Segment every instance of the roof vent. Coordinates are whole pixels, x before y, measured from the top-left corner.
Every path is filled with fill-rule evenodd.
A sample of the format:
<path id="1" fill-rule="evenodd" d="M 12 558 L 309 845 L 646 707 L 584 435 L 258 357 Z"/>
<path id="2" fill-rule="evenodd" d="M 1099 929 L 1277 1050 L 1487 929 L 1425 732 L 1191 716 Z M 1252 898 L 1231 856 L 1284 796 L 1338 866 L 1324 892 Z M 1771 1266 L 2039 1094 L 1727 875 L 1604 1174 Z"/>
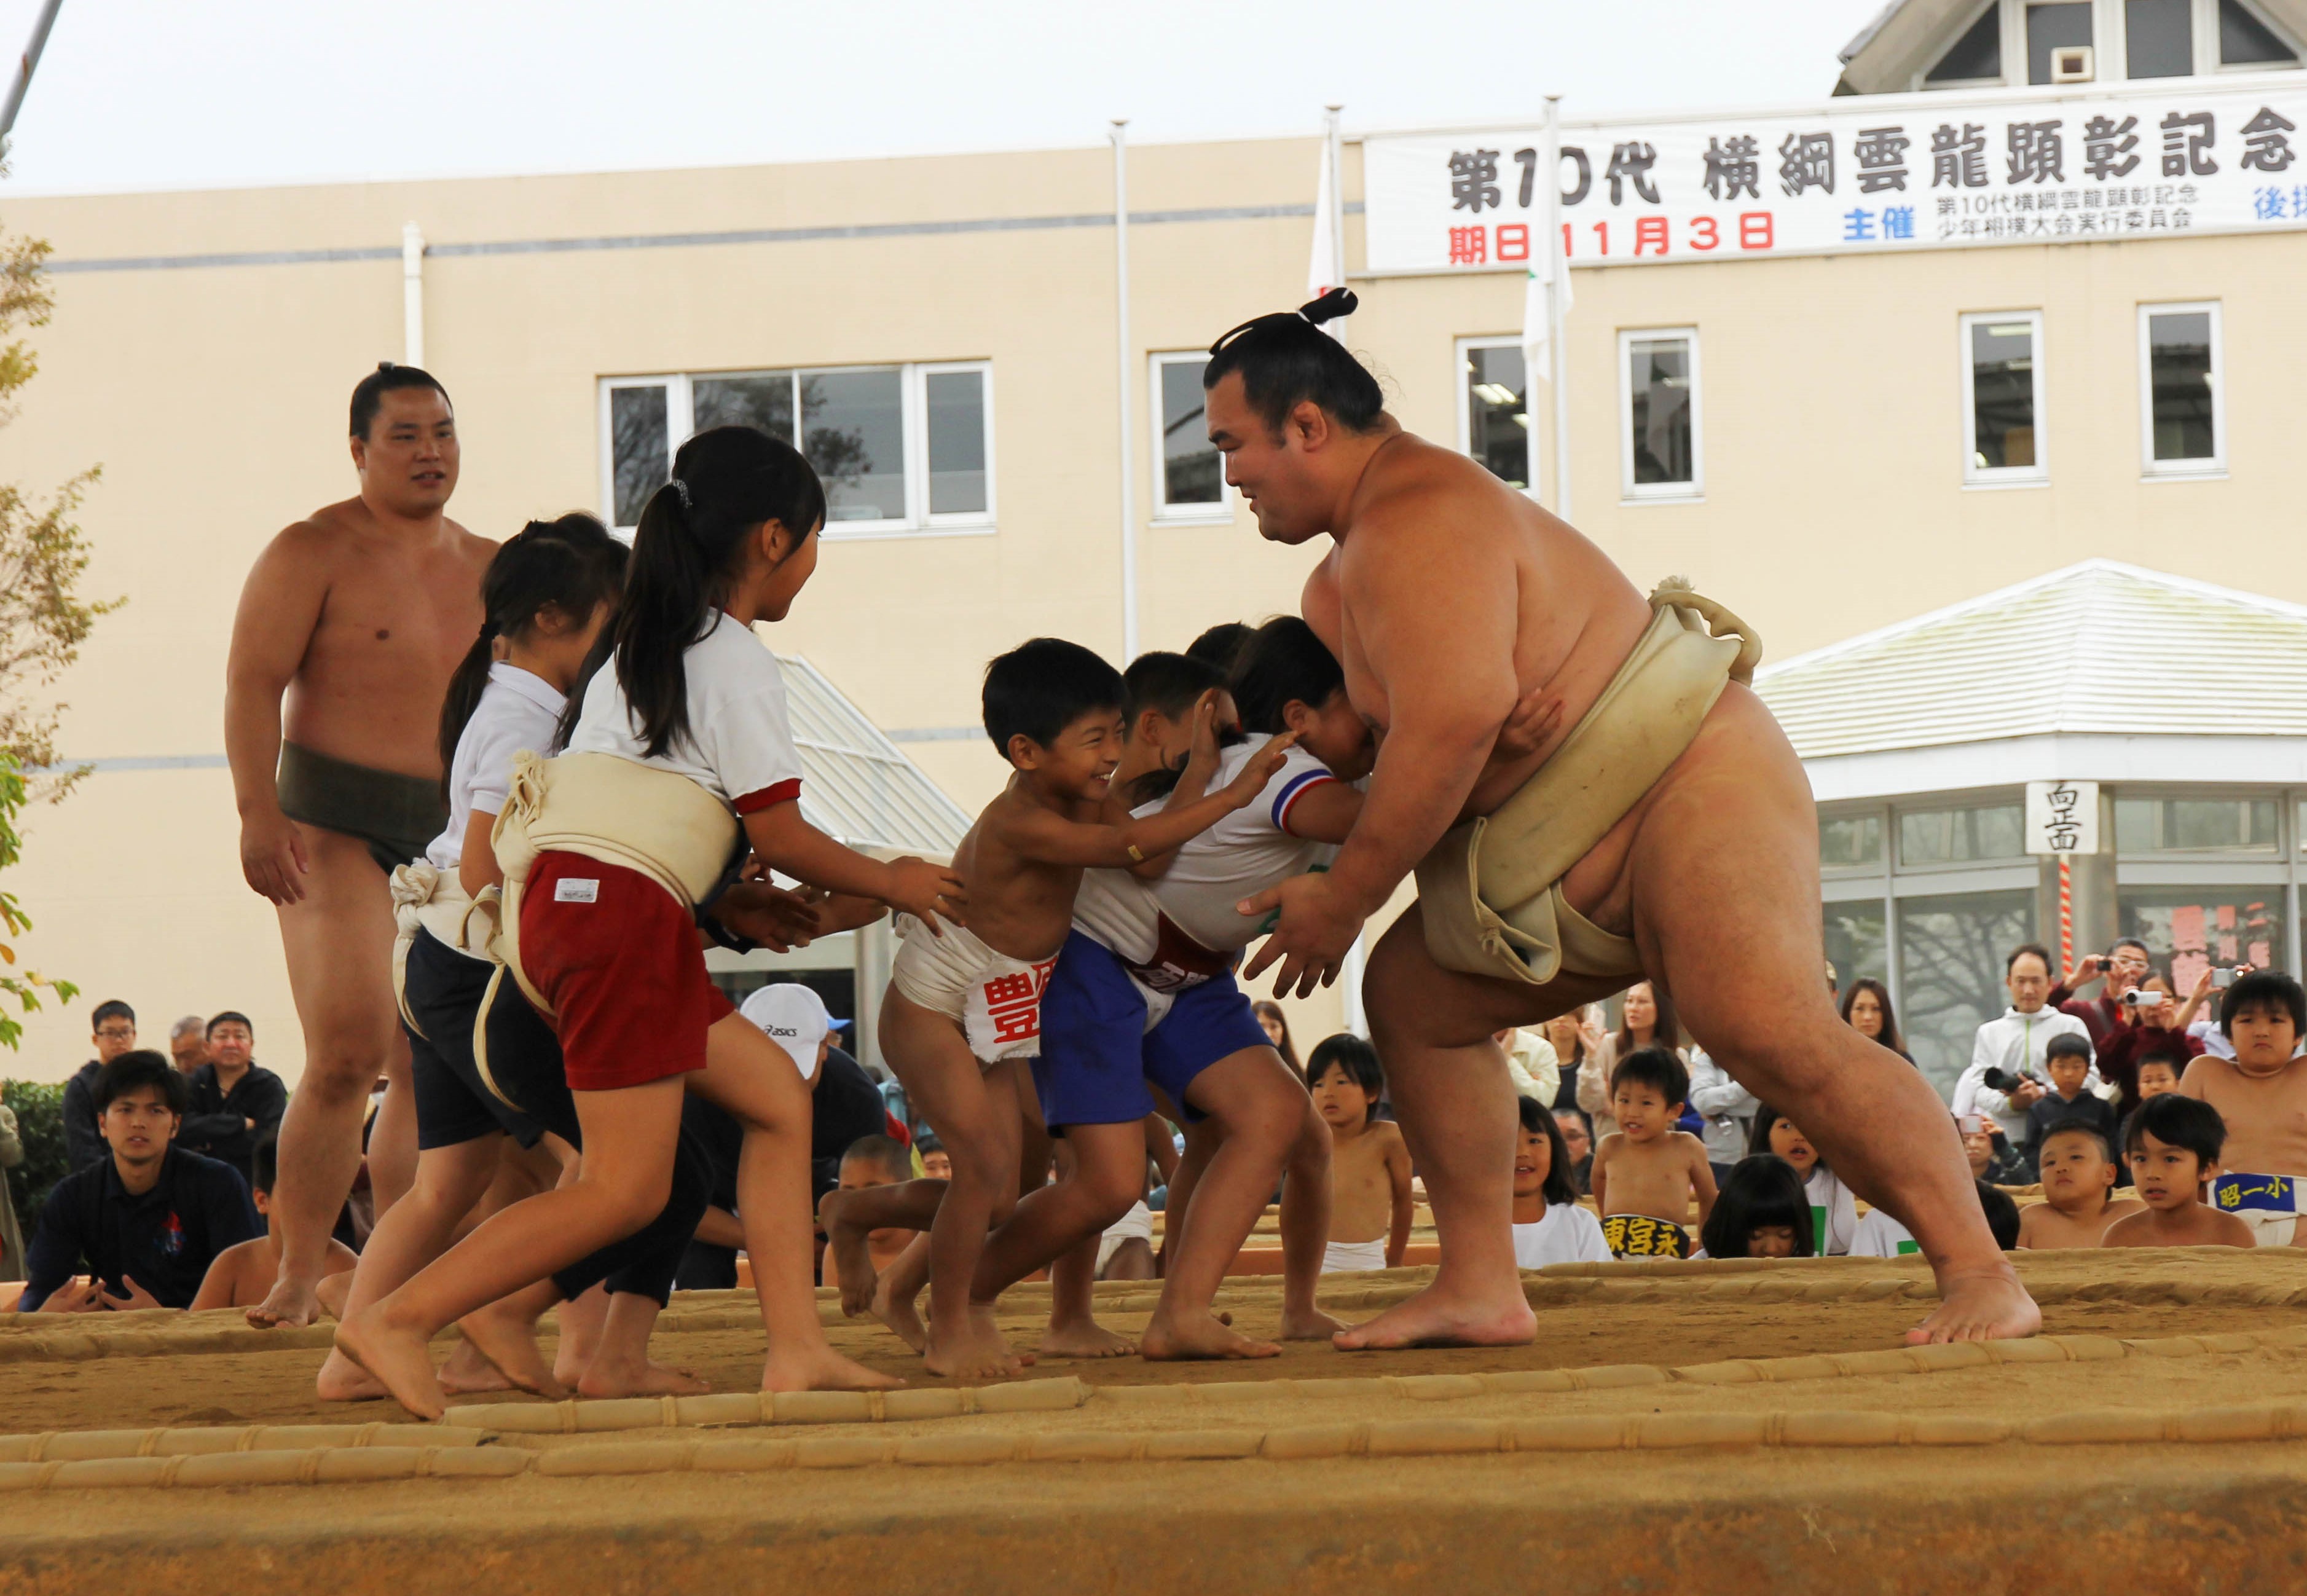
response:
<path id="1" fill-rule="evenodd" d="M 2054 85 L 2089 82 L 2095 80 L 2094 50 L 2090 46 L 2068 46 L 2054 47 L 2051 53 L 2051 81 Z"/>

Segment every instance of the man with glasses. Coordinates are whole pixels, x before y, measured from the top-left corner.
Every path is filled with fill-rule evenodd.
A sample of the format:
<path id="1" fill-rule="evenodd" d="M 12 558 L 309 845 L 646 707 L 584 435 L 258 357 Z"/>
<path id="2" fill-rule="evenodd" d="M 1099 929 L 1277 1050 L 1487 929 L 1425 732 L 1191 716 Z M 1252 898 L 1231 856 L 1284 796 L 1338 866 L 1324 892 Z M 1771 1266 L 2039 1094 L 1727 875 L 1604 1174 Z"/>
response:
<path id="1" fill-rule="evenodd" d="M 65 1085 L 62 1110 L 70 1167 L 74 1172 L 104 1161 L 107 1149 L 100 1133 L 95 1092 L 98 1077 L 105 1063 L 135 1049 L 137 1034 L 134 1011 L 125 1001 L 115 1000 L 99 1004 L 93 1012 L 92 1027 L 96 1057 L 81 1068 Z"/>
<path id="2" fill-rule="evenodd" d="M 2146 989 L 2155 978 L 2149 948 L 2139 940 L 2125 938 L 2114 943 L 2105 956 L 2086 957 L 2051 995 L 2054 1006 L 2082 1021 L 2091 1033 L 2099 1076 L 2117 1088 L 2117 1113 L 2126 1117 L 2140 1104 L 2137 1081 L 2139 1058 L 2151 1045 L 2177 1046 L 2191 1057 L 2205 1051 L 2205 1043 L 2179 1025 L 2178 1003 L 2165 983 L 2158 991 Z M 2074 991 L 2095 981 L 2102 982 L 2101 995 L 2096 1000 L 2075 998 Z"/>

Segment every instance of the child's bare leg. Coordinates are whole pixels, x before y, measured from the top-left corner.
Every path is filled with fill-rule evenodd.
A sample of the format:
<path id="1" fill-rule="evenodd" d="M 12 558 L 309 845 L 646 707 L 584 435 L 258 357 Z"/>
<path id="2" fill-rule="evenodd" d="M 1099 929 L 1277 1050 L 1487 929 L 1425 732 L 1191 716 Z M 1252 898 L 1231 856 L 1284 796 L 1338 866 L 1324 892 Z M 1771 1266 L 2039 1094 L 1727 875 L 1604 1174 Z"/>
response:
<path id="1" fill-rule="evenodd" d="M 453 1367 L 455 1359 L 444 1364 L 438 1377 L 443 1390 L 457 1392 L 503 1389 L 506 1385 L 558 1399 L 566 1395 L 565 1388 L 544 1357 L 536 1340 L 536 1325 L 541 1317 L 562 1299 L 558 1286 L 550 1278 L 524 1287 L 460 1317 L 458 1323 L 462 1342 L 481 1362 Z M 479 1368 L 478 1378 L 467 1379 L 467 1369 Z"/>
<path id="2" fill-rule="evenodd" d="M 1216 1148 L 1220 1130 L 1214 1121 L 1205 1119 L 1182 1121 L 1185 1146 L 1179 1163 L 1168 1183 L 1162 1244 L 1157 1253 L 1157 1274 L 1166 1276 L 1184 1214 L 1190 1206 L 1193 1193 Z"/>
<path id="3" fill-rule="evenodd" d="M 932 1373 L 965 1380 L 1004 1379 L 1024 1365 L 999 1334 L 989 1303 L 982 1313 L 970 1300 L 970 1286 L 991 1226 L 1015 1209 L 1023 1136 L 1015 1061 L 981 1067 L 953 1019 L 913 1002 L 892 988 L 879 1021 L 882 1049 L 905 1082 L 911 1101 L 936 1131 L 952 1160 L 952 1176 L 929 1231 L 931 1313 L 923 1359 Z"/>
<path id="4" fill-rule="evenodd" d="M 870 1259 L 868 1240 L 873 1231 L 892 1226 L 918 1231 L 931 1229 L 948 1183 L 941 1180 L 922 1179 L 890 1185 L 830 1191 L 820 1200 L 819 1213 L 837 1271 L 843 1313 L 853 1318 L 869 1310 L 875 1294 L 877 1272 Z"/>
<path id="5" fill-rule="evenodd" d="M 730 1112 L 746 1127 L 737 1180 L 738 1208 L 768 1343 L 762 1384 L 764 1390 L 879 1389 L 900 1384 L 835 1351 L 816 1313 L 815 1249 L 810 1211 L 811 1107 L 809 1090 L 786 1057 L 751 1022 L 733 1012 L 708 1032 L 707 1068 L 688 1078 L 691 1088 Z"/>
<path id="6" fill-rule="evenodd" d="M 1093 1315 L 1099 1238 L 1093 1235 L 1068 1248 L 1051 1264 L 1051 1314 L 1039 1350 L 1042 1357 L 1089 1359 L 1130 1356 L 1138 1350 L 1134 1342 L 1099 1325 Z"/>
<path id="7" fill-rule="evenodd" d="M 599 1284 L 561 1304 L 557 1314 L 558 1337 L 553 1366 L 554 1378 L 565 1386 L 576 1386 L 598 1350 L 612 1301 L 605 1284 Z"/>
<path id="8" fill-rule="evenodd" d="M 1273 1049 L 1257 1046 L 1231 1055 L 1202 1071 L 1187 1090 L 1193 1106 L 1218 1120 L 1222 1137 L 1182 1219 L 1160 1302 L 1140 1341 L 1147 1359 L 1276 1357 L 1279 1346 L 1240 1335 L 1217 1320 L 1209 1310 L 1226 1271 L 1257 1222 L 1300 1129 L 1308 1099 Z"/>
<path id="9" fill-rule="evenodd" d="M 682 1095 L 682 1078 L 675 1077 L 631 1087 L 573 1094 L 588 1153 L 575 1183 L 510 1206 L 390 1294 L 350 1314 L 337 1328 L 336 1344 L 383 1384 L 404 1406 L 422 1418 L 437 1419 L 444 1406 L 426 1344 L 434 1333 L 512 1291 L 530 1285 L 644 1225 L 663 1207 L 670 1187 Z"/>
<path id="10" fill-rule="evenodd" d="M 872 1316 L 918 1353 L 925 1351 L 928 1332 L 915 1305 L 929 1281 L 930 1239 L 926 1232 L 917 1235 L 877 1278 L 869 1309 Z"/>
<path id="11" fill-rule="evenodd" d="M 686 1371 L 655 1363 L 648 1357 L 649 1340 L 661 1307 L 654 1298 L 636 1292 L 620 1292 L 611 1297 L 600 1343 L 576 1387 L 580 1395 L 596 1398 L 702 1394 L 710 1388 L 707 1383 Z"/>
<path id="12" fill-rule="evenodd" d="M 497 1167 L 502 1134 L 488 1134 L 463 1143 L 428 1150 L 420 1154 L 414 1187 L 381 1218 L 356 1265 L 337 1316 L 340 1322 L 390 1293 L 442 1253 L 457 1223 L 486 1190 Z M 385 1396 L 386 1389 L 343 1352 L 333 1348 L 316 1377 L 316 1393 L 322 1401 L 365 1400 Z"/>
<path id="13" fill-rule="evenodd" d="M 1283 1302 L 1281 1334 L 1282 1340 L 1324 1340 L 1349 1326 L 1317 1308 L 1316 1291 L 1328 1240 L 1331 1214 L 1331 1132 L 1309 1097 L 1285 1167 L 1280 1220 L 1284 1266 Z"/>
<path id="14" fill-rule="evenodd" d="M 1085 1356 L 1112 1355 L 1072 1326 L 1060 1336 L 1055 1312 L 1069 1295 L 1083 1323 L 1089 1323 L 1088 1281 L 1093 1271 L 1094 1248 L 1102 1231 L 1123 1216 L 1144 1191 L 1145 1145 L 1139 1121 L 1068 1127 L 1060 1179 L 1027 1195 L 988 1241 L 973 1285 L 973 1302 L 988 1314 L 1001 1292 L 1038 1268 L 1053 1266 L 1053 1325 L 1042 1346 L 1053 1355 Z M 1085 1243 L 1092 1250 L 1079 1274 L 1054 1273 L 1059 1259 Z"/>
<path id="15" fill-rule="evenodd" d="M 464 1394 L 517 1388 L 558 1396 L 570 1381 L 555 1367 L 541 1378 L 543 1360 L 535 1344 L 535 1318 L 557 1300 L 557 1293 L 546 1297 L 523 1324 L 516 1309 L 510 1317 L 502 1310 L 486 1318 L 472 1315 L 442 1366 L 438 1377 L 445 1391 Z M 510 1137 L 501 1138 L 497 1171 L 479 1201 L 456 1228 L 459 1238 L 511 1204 L 577 1179 L 576 1151 L 552 1137 L 526 1151 Z M 521 1377 L 499 1366 L 484 1346 L 493 1346 Z"/>

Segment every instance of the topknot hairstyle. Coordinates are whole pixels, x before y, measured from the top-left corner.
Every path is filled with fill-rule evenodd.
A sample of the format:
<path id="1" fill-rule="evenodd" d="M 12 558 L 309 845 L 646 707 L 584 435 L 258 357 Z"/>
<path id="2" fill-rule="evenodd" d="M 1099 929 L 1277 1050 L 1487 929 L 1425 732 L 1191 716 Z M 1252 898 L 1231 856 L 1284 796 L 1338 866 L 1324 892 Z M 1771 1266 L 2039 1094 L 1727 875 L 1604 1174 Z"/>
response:
<path id="1" fill-rule="evenodd" d="M 1367 433 L 1374 428 L 1384 408 L 1384 396 L 1376 377 L 1339 341 L 1320 330 L 1323 323 L 1354 313 L 1359 299 L 1350 289 L 1334 288 L 1293 312 L 1276 313 L 1255 318 L 1229 330 L 1212 346 L 1202 380 L 1206 392 L 1233 372 L 1242 376 L 1246 399 L 1274 434 L 1280 435 L 1291 409 L 1302 401 L 1312 401 L 1351 433 Z"/>

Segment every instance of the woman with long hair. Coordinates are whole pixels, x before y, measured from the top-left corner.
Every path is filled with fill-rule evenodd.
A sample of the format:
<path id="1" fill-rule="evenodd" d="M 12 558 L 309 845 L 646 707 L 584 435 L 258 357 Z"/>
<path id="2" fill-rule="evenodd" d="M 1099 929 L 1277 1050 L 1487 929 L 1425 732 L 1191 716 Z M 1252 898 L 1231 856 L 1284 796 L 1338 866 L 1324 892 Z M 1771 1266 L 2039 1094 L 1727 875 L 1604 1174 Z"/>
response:
<path id="1" fill-rule="evenodd" d="M 1623 994 L 1620 1027 L 1602 1038 L 1601 1045 L 1589 1052 L 1578 1069 L 1577 1104 L 1587 1115 L 1597 1144 L 1618 1128 L 1610 1109 L 1610 1076 L 1619 1060 L 1639 1049 L 1654 1045 L 1669 1049 L 1687 1065 L 1688 1059 L 1671 1000 L 1662 987 L 1647 981 L 1634 983 Z"/>
<path id="2" fill-rule="evenodd" d="M 1295 1050 L 1289 1028 L 1286 1015 L 1279 1004 L 1269 1000 L 1262 1000 L 1252 1003 L 1253 1013 L 1272 1043 L 1292 1071 L 1302 1078 L 1305 1073 L 1304 1065 Z"/>
<path id="3" fill-rule="evenodd" d="M 1868 976 L 1855 979 L 1845 991 L 1840 1002 L 1840 1017 L 1862 1034 L 1912 1062 L 1897 1022 L 1891 995 L 1883 982 Z"/>

